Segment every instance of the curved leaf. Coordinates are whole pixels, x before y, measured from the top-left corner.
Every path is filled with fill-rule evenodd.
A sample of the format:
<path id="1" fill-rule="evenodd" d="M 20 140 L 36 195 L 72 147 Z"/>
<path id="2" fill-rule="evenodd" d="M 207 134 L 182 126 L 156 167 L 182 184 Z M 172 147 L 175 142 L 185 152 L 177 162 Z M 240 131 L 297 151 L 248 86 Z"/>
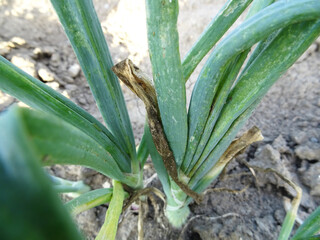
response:
<path id="1" fill-rule="evenodd" d="M 108 128 L 117 140 L 119 147 L 124 149 L 132 159 L 135 159 L 135 147 L 133 134 L 128 114 L 121 89 L 117 78 L 111 70 L 113 64 L 109 50 L 101 28 L 100 23 L 91 0 L 75 0 L 71 1 L 61 0 L 51 0 L 54 7 L 77 56 L 95 99 Z"/>
<path id="2" fill-rule="evenodd" d="M 53 184 L 53 188 L 54 188 L 56 192 L 61 193 L 69 193 L 71 192 L 81 194 L 89 191 L 90 189 L 91 188 L 82 181 L 73 181 L 67 180 L 51 175 L 49 175 L 50 178 Z"/>
<path id="3" fill-rule="evenodd" d="M 217 144 L 227 131 L 236 118 L 243 112 L 254 102 L 258 99 L 261 99 L 276 80 L 300 57 L 320 34 L 320 21 L 309 21 L 292 25 L 284 29 L 264 50 L 256 59 L 242 76 L 235 87 L 232 90 L 224 107 L 221 112 L 212 134 L 207 145 L 198 161 L 197 166 L 204 165 L 201 167 L 205 172 L 206 170 L 205 164 L 207 164 L 211 161 L 212 155 Z"/>
<path id="4" fill-rule="evenodd" d="M 204 128 L 203 133 L 200 138 L 195 136 L 193 139 L 189 139 L 188 144 L 187 151 L 185 157 L 184 162 L 190 163 L 187 169 L 183 169 L 186 174 L 189 174 L 191 170 L 201 155 L 211 135 L 212 131 L 219 116 L 221 110 L 224 104 L 233 84 L 237 77 L 239 72 L 249 53 L 251 49 L 250 48 L 240 53 L 234 60 L 232 60 L 225 72 L 221 75 L 221 79 L 217 80 L 218 84 L 217 92 L 214 96 L 211 110 Z M 273 2 L 273 0 L 255 0 L 250 7 L 249 12 L 246 17 L 247 19 L 254 15 Z M 257 53 L 258 48 L 254 53 Z M 252 55 L 250 59 L 253 59 Z M 185 167 L 185 165 L 182 166 Z"/>
<path id="5" fill-rule="evenodd" d="M 212 106 L 214 96 L 218 89 L 219 84 L 216 80 L 220 79 L 230 59 L 249 48 L 257 42 L 265 38 L 276 30 L 294 23 L 319 18 L 320 16 L 320 2 L 315 0 L 294 0 L 290 1 L 279 1 L 262 10 L 257 14 L 247 20 L 220 42 L 210 56 L 200 74 L 193 91 L 188 115 L 189 123 L 189 141 L 200 138 L 202 134 Z M 190 163 L 184 161 L 182 166 L 187 167 Z"/>
<path id="6" fill-rule="evenodd" d="M 21 70 L 2 57 L 0 55 L 0 89 L 9 94 L 24 102 L 35 109 L 39 109 L 45 112 L 51 113 L 59 117 L 90 136 L 93 139 L 104 148 L 118 161 L 124 164 L 121 164 L 122 169 L 127 172 L 130 172 L 130 168 L 125 166 L 129 164 L 128 160 L 115 143 L 116 141 L 112 135 L 99 121 L 65 97 L 44 84 L 40 81 L 32 77 Z"/>
<path id="7" fill-rule="evenodd" d="M 255 102 L 244 112 L 234 121 L 228 130 L 220 141 L 208 157 L 208 161 L 204 162 L 200 167 L 197 165 L 193 168 L 190 174 L 193 175 L 189 182 L 189 186 L 195 191 L 199 193 L 206 189 L 211 183 L 213 181 L 219 176 L 220 172 L 217 173 L 217 170 L 215 165 L 234 139 L 239 131 L 243 126 L 249 118 L 256 107 L 260 101 L 259 99 Z M 199 170 L 196 172 L 194 171 Z"/>
<path id="8" fill-rule="evenodd" d="M 66 203 L 65 206 L 68 210 L 68 211 L 74 215 L 76 215 L 82 212 L 97 206 L 110 202 L 112 196 L 113 190 L 112 188 L 108 188 L 104 189 L 98 189 L 85 193 L 74 199 Z"/>
<path id="9" fill-rule="evenodd" d="M 1 188 L 0 201 L 0 209 L 1 239 L 47 240 L 66 239 L 74 240 L 82 238 L 67 212 L 55 192 L 52 188 L 48 178 L 39 165 L 40 157 L 32 149 L 32 145 L 26 137 L 27 135 L 23 125 L 15 118 L 9 118 L 2 116 L 0 119 L 1 132 L 0 130 L 0 184 Z"/>
<path id="10" fill-rule="evenodd" d="M 184 79 L 186 82 L 194 70 L 203 58 L 221 38 L 223 35 L 233 24 L 253 0 L 229 0 L 223 7 L 217 15 L 209 24 L 199 38 L 186 55 L 182 63 Z"/>
<path id="11" fill-rule="evenodd" d="M 200 138 L 196 138 L 188 140 L 188 145 L 186 154 L 184 160 L 186 163 L 190 162 L 190 163 L 187 169 L 182 169 L 185 174 L 189 174 L 192 169 L 195 165 L 208 141 L 211 135 L 212 131 L 219 116 L 220 112 L 224 105 L 227 97 L 234 82 L 242 65 L 246 59 L 247 55 L 250 51 L 245 51 L 236 57 L 229 65 L 227 69 L 221 77 L 221 82 L 218 89 L 217 93 L 213 101 L 213 107 L 210 112 L 208 119 L 205 126 L 204 131 Z"/>
<path id="12" fill-rule="evenodd" d="M 251 5 L 247 15 L 246 18 L 247 19 L 253 16 L 259 12 L 266 7 L 275 2 L 275 0 L 253 0 L 252 4 Z"/>
<path id="13" fill-rule="evenodd" d="M 24 108 L 16 108 L 11 110 L 7 114 L 7 118 L 13 119 L 23 125 L 26 133 L 26 137 L 36 150 L 39 153 L 42 165 L 46 166 L 56 164 L 70 164 L 86 166 L 95 170 L 109 177 L 126 183 L 131 185 L 119 168 L 116 162 L 109 153 L 88 136 L 73 126 L 54 116 Z"/>
<path id="14" fill-rule="evenodd" d="M 298 229 L 295 234 L 291 240 L 315 239 L 319 239 L 319 237 L 315 236 L 315 238 L 312 238 L 312 236 L 320 232 L 320 205 L 304 222 Z"/>

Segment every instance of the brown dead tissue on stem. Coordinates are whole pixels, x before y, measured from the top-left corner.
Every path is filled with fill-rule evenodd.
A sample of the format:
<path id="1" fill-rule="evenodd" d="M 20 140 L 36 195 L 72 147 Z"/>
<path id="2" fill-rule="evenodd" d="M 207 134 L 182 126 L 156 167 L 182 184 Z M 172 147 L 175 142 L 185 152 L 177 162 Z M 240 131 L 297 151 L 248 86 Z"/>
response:
<path id="1" fill-rule="evenodd" d="M 219 174 L 220 178 L 223 178 L 226 173 L 226 168 L 229 163 L 233 159 L 239 154 L 243 152 L 248 146 L 255 142 L 257 142 L 263 140 L 263 137 L 261 132 L 260 129 L 255 126 L 253 126 L 253 127 L 240 136 L 240 137 L 233 140 L 229 146 L 220 158 L 219 160 L 211 169 L 207 174 L 206 177 L 213 178 L 217 177 Z M 211 190 L 208 189 L 205 193 Z"/>
<path id="2" fill-rule="evenodd" d="M 170 176 L 176 183 L 186 194 L 194 199 L 199 204 L 202 200 L 204 196 L 193 191 L 184 183 L 179 180 L 174 156 L 164 132 L 162 124 L 155 90 L 151 82 L 145 74 L 128 59 L 126 59 L 115 65 L 112 69 L 122 82 L 128 87 L 144 102 L 148 117 L 148 122 L 153 140 L 157 150 L 162 158 L 165 166 Z M 253 127 L 239 138 L 233 141 L 229 147 L 220 159 L 218 163 L 218 167 L 214 166 L 213 173 L 220 168 L 224 168 L 230 160 L 236 156 L 240 152 L 244 150 L 248 146 L 254 142 L 259 141 L 263 138 L 260 131 L 257 127 Z"/>
<path id="3" fill-rule="evenodd" d="M 126 59 L 121 62 L 115 65 L 112 69 L 122 82 L 127 86 L 144 102 L 148 117 L 148 122 L 151 134 L 155 145 L 157 150 L 161 156 L 163 160 L 165 166 L 170 176 L 175 182 L 186 194 L 194 199 L 197 203 L 201 202 L 203 196 L 193 191 L 184 183 L 179 180 L 174 156 L 166 137 L 163 128 L 162 124 L 155 90 L 150 80 L 146 76 L 138 67 L 133 64 L 131 60 Z"/>

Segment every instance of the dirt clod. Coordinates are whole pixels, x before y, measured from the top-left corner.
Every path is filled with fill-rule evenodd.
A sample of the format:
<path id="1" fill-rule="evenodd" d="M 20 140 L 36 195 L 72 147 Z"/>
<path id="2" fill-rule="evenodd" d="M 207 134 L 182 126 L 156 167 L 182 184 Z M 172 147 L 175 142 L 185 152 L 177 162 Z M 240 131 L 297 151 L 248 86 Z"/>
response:
<path id="1" fill-rule="evenodd" d="M 302 182 L 311 189 L 310 194 L 316 196 L 320 196 L 320 162 L 314 164 L 310 164 L 308 170 L 307 170 L 302 173 Z"/>
<path id="2" fill-rule="evenodd" d="M 310 141 L 308 145 L 304 145 L 298 146 L 295 150 L 296 155 L 301 159 L 304 159 L 312 161 L 313 160 L 320 161 L 320 144 L 311 142 Z"/>

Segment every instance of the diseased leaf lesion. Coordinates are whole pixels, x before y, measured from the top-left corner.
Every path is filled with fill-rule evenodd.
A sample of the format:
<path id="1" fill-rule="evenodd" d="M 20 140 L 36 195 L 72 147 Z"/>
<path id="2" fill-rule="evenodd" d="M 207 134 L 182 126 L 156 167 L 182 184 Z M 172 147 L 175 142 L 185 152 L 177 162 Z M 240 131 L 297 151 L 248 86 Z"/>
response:
<path id="1" fill-rule="evenodd" d="M 165 166 L 170 176 L 174 181 L 187 195 L 191 197 L 197 202 L 201 202 L 203 196 L 193 191 L 184 183 L 178 178 L 177 168 L 174 156 L 172 151 L 170 147 L 164 131 L 160 115 L 156 93 L 154 88 L 151 82 L 145 74 L 136 66 L 129 59 L 125 59 L 125 60 L 115 65 L 112 69 L 122 82 L 127 86 L 144 102 L 148 117 L 148 122 L 153 140 L 157 150 L 161 156 L 163 160 Z"/>

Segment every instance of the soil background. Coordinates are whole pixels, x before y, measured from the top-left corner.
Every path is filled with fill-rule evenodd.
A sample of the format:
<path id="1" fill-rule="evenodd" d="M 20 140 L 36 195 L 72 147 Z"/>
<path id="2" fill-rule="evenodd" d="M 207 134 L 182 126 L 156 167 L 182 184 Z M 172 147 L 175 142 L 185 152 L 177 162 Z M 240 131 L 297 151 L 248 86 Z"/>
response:
<path id="1" fill-rule="evenodd" d="M 163 205 L 162 201 L 156 201 L 161 210 L 159 214 L 155 214 L 153 205 L 149 202 L 149 208 L 144 221 L 144 239 L 277 239 L 288 203 L 295 193 L 289 186 L 271 174 L 258 174 L 256 179 L 240 161 L 247 161 L 251 164 L 263 167 L 273 167 L 295 182 L 303 189 L 303 196 L 295 228 L 320 204 L 320 58 L 319 39 L 309 49 L 270 90 L 252 116 L 243 130 L 255 125 L 261 129 L 265 139 L 261 142 L 253 145 L 229 164 L 226 177 L 213 182 L 212 187 L 226 187 L 240 190 L 247 186 L 247 190 L 237 194 L 225 193 L 208 193 L 201 205 L 191 204 L 191 213 L 189 222 L 181 229 L 175 229 L 170 226 L 162 212 Z M 0 54 L 21 68 L 71 99 L 101 121 L 102 120 L 79 65 L 49 0 L 0 0 Z M 115 64 L 128 57 L 151 77 L 151 73 L 146 34 L 144 0 L 93 0 Z M 207 25 L 223 5 L 225 0 L 180 0 L 180 12 L 178 25 L 180 36 L 180 51 L 182 58 Z M 73 180 L 83 180 L 94 189 L 110 186 L 110 180 L 103 176 L 89 169 L 73 166 L 54 166 L 48 170 L 57 176 Z M 123 90 L 127 104 L 137 145 L 141 139 L 145 117 L 144 105 L 123 85 Z M 104 219 L 107 204 L 78 215 L 76 221 L 88 239 L 94 239 Z M 117 239 L 137 239 L 137 206 L 133 206 L 123 215 Z M 162 188 L 152 166 L 149 161 L 145 166 L 146 178 L 152 178 L 150 185 Z M 4 110 L 18 101 L 0 91 L 0 111 Z M 194 83 L 204 61 L 203 60 L 187 84 L 187 94 L 189 100 Z"/>

